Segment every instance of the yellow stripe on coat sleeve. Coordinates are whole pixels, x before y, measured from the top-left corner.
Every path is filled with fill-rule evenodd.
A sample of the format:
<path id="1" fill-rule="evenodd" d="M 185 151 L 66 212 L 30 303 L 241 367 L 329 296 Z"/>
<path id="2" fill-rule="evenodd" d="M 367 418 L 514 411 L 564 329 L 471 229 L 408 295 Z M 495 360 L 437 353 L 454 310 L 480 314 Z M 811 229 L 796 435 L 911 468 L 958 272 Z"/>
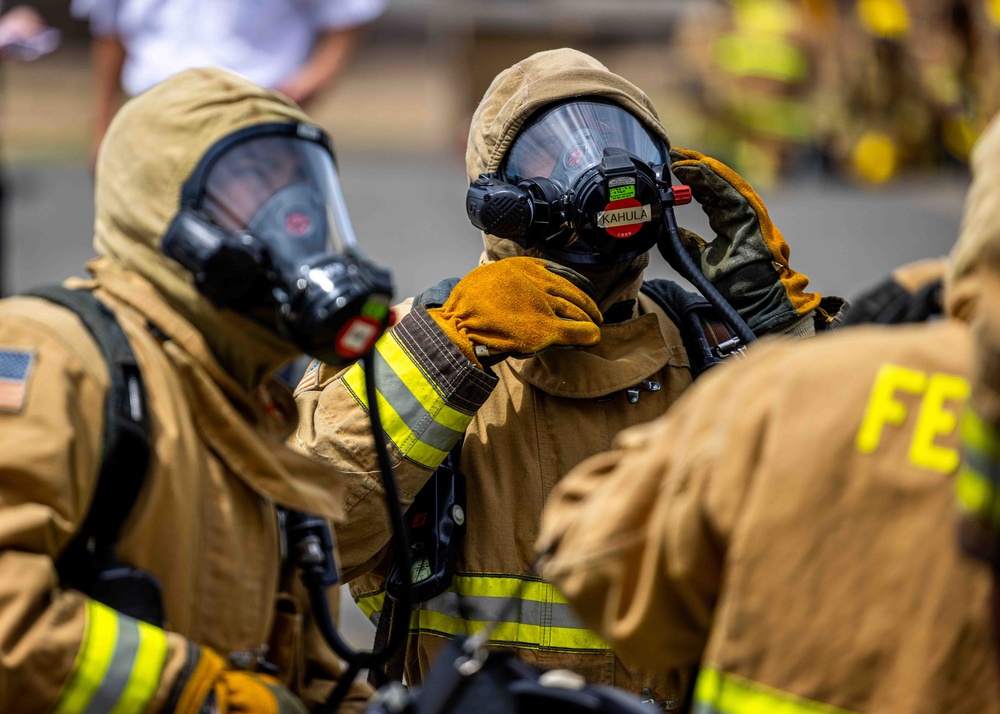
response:
<path id="1" fill-rule="evenodd" d="M 86 621 L 83 639 L 71 674 L 53 710 L 53 714 L 144 714 L 156 692 L 166 660 L 168 647 L 166 634 L 163 630 L 126 616 L 94 600 L 88 600 L 86 606 Z"/>

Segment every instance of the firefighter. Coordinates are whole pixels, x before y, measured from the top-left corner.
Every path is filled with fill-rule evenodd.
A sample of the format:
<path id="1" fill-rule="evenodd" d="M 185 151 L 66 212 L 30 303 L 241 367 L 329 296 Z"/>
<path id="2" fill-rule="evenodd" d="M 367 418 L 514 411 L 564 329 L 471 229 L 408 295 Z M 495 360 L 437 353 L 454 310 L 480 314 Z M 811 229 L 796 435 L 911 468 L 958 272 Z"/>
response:
<path id="1" fill-rule="evenodd" d="M 384 314 L 388 297 L 364 286 L 364 275 L 379 283 L 384 275 L 355 255 L 330 248 L 330 221 L 338 218 L 336 174 L 328 138 L 290 101 L 225 71 L 204 69 L 182 72 L 126 104 L 112 123 L 97 162 L 95 248 L 88 279 L 0 301 L 0 643 L 0 710 L 23 712 L 179 712 L 301 713 L 324 701 L 342 666 L 319 635 L 297 574 L 283 563 L 285 539 L 279 521 L 279 506 L 333 520 L 343 515 L 341 475 L 294 452 L 282 443 L 295 424 L 293 397 L 268 375 L 306 349 L 337 360 L 337 346 L 316 337 L 350 319 L 349 310 L 314 317 L 359 285 Z M 299 274 L 304 265 L 325 276 L 334 265 L 359 275 L 357 282 L 320 287 Z M 368 691 L 360 685 L 352 694 L 357 709 Z M 296 319 L 286 303 L 294 298 Z"/>
<path id="2" fill-rule="evenodd" d="M 917 325 L 853 328 L 820 340 L 758 348 L 744 363 L 719 369 L 685 395 L 666 417 L 620 434 L 612 450 L 583 463 L 561 481 L 550 498 L 537 548 L 548 555 L 542 573 L 556 584 L 582 618 L 608 639 L 624 659 L 657 670 L 699 666 L 694 711 L 735 713 L 752 711 L 831 712 L 1000 711 L 997 650 L 991 634 L 992 574 L 954 548 L 954 493 L 957 485 L 964 509 L 996 519 L 995 495 L 968 469 L 960 474 L 959 425 L 974 364 L 970 319 L 993 314 L 986 300 L 974 298 L 994 277 L 986 258 L 997 252 L 1000 123 L 994 123 L 976 150 L 963 230 L 946 285 L 946 319 Z M 966 442 L 982 447 L 978 428 L 967 428 Z"/>
<path id="3" fill-rule="evenodd" d="M 611 161 L 619 167 L 616 200 L 629 202 L 632 223 L 596 229 L 525 226 L 532 242 L 486 235 L 481 265 L 459 280 L 446 281 L 408 302 L 409 312 L 376 346 L 382 407 L 407 507 L 448 454 L 461 442 L 460 468 L 467 478 L 466 535 L 448 588 L 415 608 L 404 664 L 408 683 L 420 683 L 434 657 L 453 636 L 470 633 L 500 615 L 489 646 L 514 649 L 525 660 L 545 668 L 571 668 L 593 682 L 618 685 L 676 707 L 685 690 L 684 673 L 623 666 L 609 644 L 584 627 L 551 585 L 529 572 L 543 504 L 561 476 L 587 456 L 606 449 L 617 432 L 663 413 L 692 382 L 693 359 L 669 308 L 684 308 L 683 291 L 664 281 L 662 291 L 640 292 L 650 250 L 661 236 L 659 226 L 642 213 L 652 165 L 670 164 L 709 212 L 718 237 L 707 245 L 689 233 L 690 250 L 720 291 L 755 331 L 807 335 L 827 326 L 833 315 L 817 293 L 806 292 L 807 278 L 788 267 L 788 248 L 756 194 L 728 168 L 694 151 L 671 151 L 667 133 L 644 92 L 583 53 L 564 48 L 535 54 L 497 75 L 473 117 L 466 159 L 472 205 L 483 205 L 483 191 L 507 191 L 522 178 L 549 187 L 551 201 L 563 206 L 573 196 L 608 190 L 596 184 Z M 383 626 L 391 544 L 365 423 L 364 371 L 359 364 L 342 373 L 318 364 L 305 375 L 296 392 L 301 421 L 294 441 L 306 452 L 351 474 L 347 488 L 347 520 L 336 529 L 344 573 L 360 606 Z M 518 607 L 500 607 L 512 595 Z"/>

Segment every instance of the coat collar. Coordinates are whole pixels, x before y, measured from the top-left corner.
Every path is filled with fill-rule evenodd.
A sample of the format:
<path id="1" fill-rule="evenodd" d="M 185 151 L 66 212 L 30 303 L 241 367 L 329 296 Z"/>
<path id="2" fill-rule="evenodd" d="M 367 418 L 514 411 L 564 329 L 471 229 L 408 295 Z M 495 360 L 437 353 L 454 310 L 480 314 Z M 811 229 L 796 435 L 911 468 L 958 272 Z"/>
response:
<path id="1" fill-rule="evenodd" d="M 509 359 L 506 364 L 513 373 L 536 388 L 554 396 L 573 398 L 593 398 L 602 397 L 635 385 L 669 365 L 683 367 L 689 365 L 679 331 L 669 319 L 644 296 L 639 297 L 640 316 L 625 322 L 601 326 L 602 340 L 596 347 L 586 350 L 550 351 L 536 357 L 521 360 Z"/>
<path id="2" fill-rule="evenodd" d="M 136 324 L 145 326 L 159 340 L 182 385 L 191 414 L 205 443 L 250 490 L 280 505 L 337 521 L 342 515 L 342 476 L 337 472 L 289 449 L 283 442 L 295 427 L 296 411 L 288 389 L 271 379 L 251 394 L 247 394 L 220 366 L 200 333 L 168 305 L 146 281 L 130 271 L 99 271 L 97 279 L 76 284 L 92 288 L 120 314 L 130 315 Z"/>

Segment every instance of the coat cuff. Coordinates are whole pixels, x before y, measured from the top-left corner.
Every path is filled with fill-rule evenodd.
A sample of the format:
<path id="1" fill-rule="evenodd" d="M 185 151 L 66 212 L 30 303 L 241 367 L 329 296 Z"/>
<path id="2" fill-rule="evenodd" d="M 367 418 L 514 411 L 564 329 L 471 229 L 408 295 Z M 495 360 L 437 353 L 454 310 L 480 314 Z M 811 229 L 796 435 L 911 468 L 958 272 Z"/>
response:
<path id="1" fill-rule="evenodd" d="M 435 469 L 465 433 L 476 412 L 486 400 L 498 382 L 497 378 L 471 364 L 445 335 L 422 306 L 418 306 L 375 344 L 374 356 L 380 415 L 385 434 L 403 457 L 427 469 Z M 363 407 L 368 410 L 364 366 L 358 362 L 341 377 L 346 388 Z"/>

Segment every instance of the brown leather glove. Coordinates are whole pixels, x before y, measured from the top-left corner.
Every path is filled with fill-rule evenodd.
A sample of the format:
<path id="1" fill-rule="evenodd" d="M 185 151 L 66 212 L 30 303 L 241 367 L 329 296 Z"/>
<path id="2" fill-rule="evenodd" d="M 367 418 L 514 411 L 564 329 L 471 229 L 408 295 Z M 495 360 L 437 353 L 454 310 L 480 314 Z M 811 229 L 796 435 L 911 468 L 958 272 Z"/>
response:
<path id="1" fill-rule="evenodd" d="M 805 292 L 809 279 L 789 266 L 790 249 L 783 236 L 771 220 L 763 202 L 750 185 L 725 164 L 697 152 L 675 148 L 671 150 L 671 170 L 679 181 L 690 186 L 694 197 L 708 217 L 716 238 L 709 244 L 689 233 L 685 236 L 695 259 L 710 282 L 736 310 L 754 332 L 762 334 L 776 330 L 797 320 L 819 306 L 821 297 L 818 293 Z"/>
<path id="2" fill-rule="evenodd" d="M 513 257 L 479 266 L 459 281 L 442 307 L 430 309 L 428 313 L 472 364 L 482 367 L 497 363 L 509 356 L 530 356 L 551 348 L 577 348 L 592 347 L 600 341 L 601 314 L 593 298 L 597 290 L 589 280 L 564 266 L 532 257 Z"/>
<path id="3" fill-rule="evenodd" d="M 211 649 L 203 648 L 192 648 L 190 656 L 197 657 L 197 663 L 189 676 L 177 685 L 181 688 L 174 711 L 179 714 L 308 714 L 305 705 L 276 679 L 264 674 L 227 669 L 224 660 Z"/>

